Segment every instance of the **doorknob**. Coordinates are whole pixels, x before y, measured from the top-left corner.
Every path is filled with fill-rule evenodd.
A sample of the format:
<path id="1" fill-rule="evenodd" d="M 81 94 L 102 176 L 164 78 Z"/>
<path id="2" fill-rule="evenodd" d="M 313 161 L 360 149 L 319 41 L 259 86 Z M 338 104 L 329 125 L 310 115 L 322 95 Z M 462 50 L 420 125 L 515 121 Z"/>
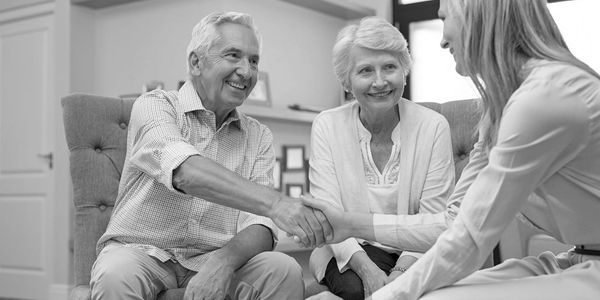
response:
<path id="1" fill-rule="evenodd" d="M 43 159 L 47 161 L 48 164 L 50 169 L 54 168 L 53 167 L 53 153 L 51 152 L 44 154 L 37 154 L 38 157 Z"/>

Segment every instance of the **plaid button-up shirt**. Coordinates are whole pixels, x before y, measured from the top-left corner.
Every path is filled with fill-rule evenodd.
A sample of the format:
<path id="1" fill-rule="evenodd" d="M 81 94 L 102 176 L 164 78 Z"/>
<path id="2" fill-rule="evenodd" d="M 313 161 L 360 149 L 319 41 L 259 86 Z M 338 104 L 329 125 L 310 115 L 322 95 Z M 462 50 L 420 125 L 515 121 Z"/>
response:
<path id="1" fill-rule="evenodd" d="M 117 242 L 145 250 L 148 254 L 162 261 L 175 260 L 188 269 L 197 271 L 213 250 L 221 248 L 240 231 L 253 224 L 261 224 L 272 230 L 275 244 L 278 230 L 270 219 L 234 209 L 178 192 L 172 185 L 172 172 L 191 155 L 200 155 L 211 159 L 232 171 L 256 183 L 269 186 L 273 185 L 272 173 L 275 159 L 272 143 L 272 134 L 267 127 L 235 110 L 228 117 L 221 127 L 217 129 L 214 113 L 205 109 L 191 82 L 187 81 L 179 91 L 153 91 L 138 98 L 133 106 L 127 140 L 127 152 L 117 199 L 107 230 L 98 242 L 98 253 L 107 243 Z"/>

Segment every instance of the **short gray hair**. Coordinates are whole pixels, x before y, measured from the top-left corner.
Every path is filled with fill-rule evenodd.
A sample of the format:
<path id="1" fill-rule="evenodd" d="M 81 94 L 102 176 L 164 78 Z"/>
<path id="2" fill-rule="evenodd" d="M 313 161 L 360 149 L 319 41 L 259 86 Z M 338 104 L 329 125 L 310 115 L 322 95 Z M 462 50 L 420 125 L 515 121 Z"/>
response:
<path id="1" fill-rule="evenodd" d="M 412 59 L 408 49 L 407 41 L 399 31 L 387 21 L 378 17 L 364 17 L 359 23 L 346 26 L 339 32 L 333 50 L 333 65 L 334 71 L 338 79 L 344 88 L 350 88 L 349 76 L 352 65 L 349 53 L 353 47 L 358 46 L 369 49 L 389 51 L 397 57 L 404 72 L 405 77 L 409 73 L 412 63 Z"/>
<path id="2" fill-rule="evenodd" d="M 216 30 L 217 26 L 224 23 L 233 23 L 243 25 L 253 30 L 254 33 L 259 43 L 259 54 L 261 47 L 261 38 L 252 18 L 250 15 L 244 13 L 234 12 L 213 12 L 205 17 L 198 23 L 194 27 L 192 31 L 192 36 L 186 50 L 186 62 L 188 74 L 190 73 L 189 58 L 192 53 L 197 53 L 200 59 L 203 59 L 206 55 L 211 47 L 220 37 Z"/>

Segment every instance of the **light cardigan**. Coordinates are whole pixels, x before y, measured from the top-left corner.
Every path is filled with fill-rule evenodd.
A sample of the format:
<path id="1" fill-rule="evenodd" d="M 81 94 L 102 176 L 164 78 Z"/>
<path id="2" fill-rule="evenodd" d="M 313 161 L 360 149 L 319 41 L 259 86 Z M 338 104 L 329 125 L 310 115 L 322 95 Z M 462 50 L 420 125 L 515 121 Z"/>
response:
<path id="1" fill-rule="evenodd" d="M 400 117 L 401 141 L 398 202 L 408 202 L 408 214 L 439 215 L 435 219 L 424 217 L 409 220 L 406 225 L 419 229 L 415 232 L 400 238 L 395 230 L 407 216 L 375 214 L 374 223 L 380 233 L 387 232 L 390 236 L 378 240 L 384 241 L 395 240 L 399 241 L 383 243 L 401 250 L 424 252 L 433 244 L 441 232 L 448 228 L 445 217 L 446 201 L 453 191 L 455 175 L 449 126 L 447 120 L 440 114 L 405 99 L 401 99 L 398 104 Z M 322 112 L 314 120 L 311 133 L 310 180 L 310 191 L 314 197 L 350 211 L 370 213 L 367 197 L 367 185 L 359 143 L 358 123 L 359 119 L 359 104 L 355 101 L 346 105 Z M 315 249 L 311 255 L 309 266 L 312 273 L 319 282 L 323 279 L 327 264 L 335 255 L 340 272 L 345 271 L 352 254 L 362 250 L 356 239 L 352 238 L 338 244 L 330 245 Z"/>

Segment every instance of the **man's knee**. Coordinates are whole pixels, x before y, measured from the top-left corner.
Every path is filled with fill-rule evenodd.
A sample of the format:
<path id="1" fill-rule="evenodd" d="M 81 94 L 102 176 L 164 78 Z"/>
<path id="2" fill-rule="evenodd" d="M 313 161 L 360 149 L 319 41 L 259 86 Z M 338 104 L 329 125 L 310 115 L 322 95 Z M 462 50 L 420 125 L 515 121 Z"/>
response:
<path id="1" fill-rule="evenodd" d="M 269 271 L 276 278 L 283 278 L 287 281 L 293 281 L 297 282 L 302 280 L 302 269 L 295 259 L 283 253 L 274 251 L 272 252 L 264 252 L 259 254 L 258 256 L 263 256 L 267 259 L 264 259 L 265 263 L 263 267 Z"/>
<path id="2" fill-rule="evenodd" d="M 99 256 L 92 269 L 91 274 L 90 286 L 92 291 L 92 299 L 104 298 L 109 297 L 113 291 L 119 291 L 124 293 L 129 292 L 139 295 L 143 295 L 148 292 L 148 283 L 143 282 L 145 278 L 143 269 L 139 262 L 137 249 L 123 247 L 119 247 L 103 253 Z"/>

